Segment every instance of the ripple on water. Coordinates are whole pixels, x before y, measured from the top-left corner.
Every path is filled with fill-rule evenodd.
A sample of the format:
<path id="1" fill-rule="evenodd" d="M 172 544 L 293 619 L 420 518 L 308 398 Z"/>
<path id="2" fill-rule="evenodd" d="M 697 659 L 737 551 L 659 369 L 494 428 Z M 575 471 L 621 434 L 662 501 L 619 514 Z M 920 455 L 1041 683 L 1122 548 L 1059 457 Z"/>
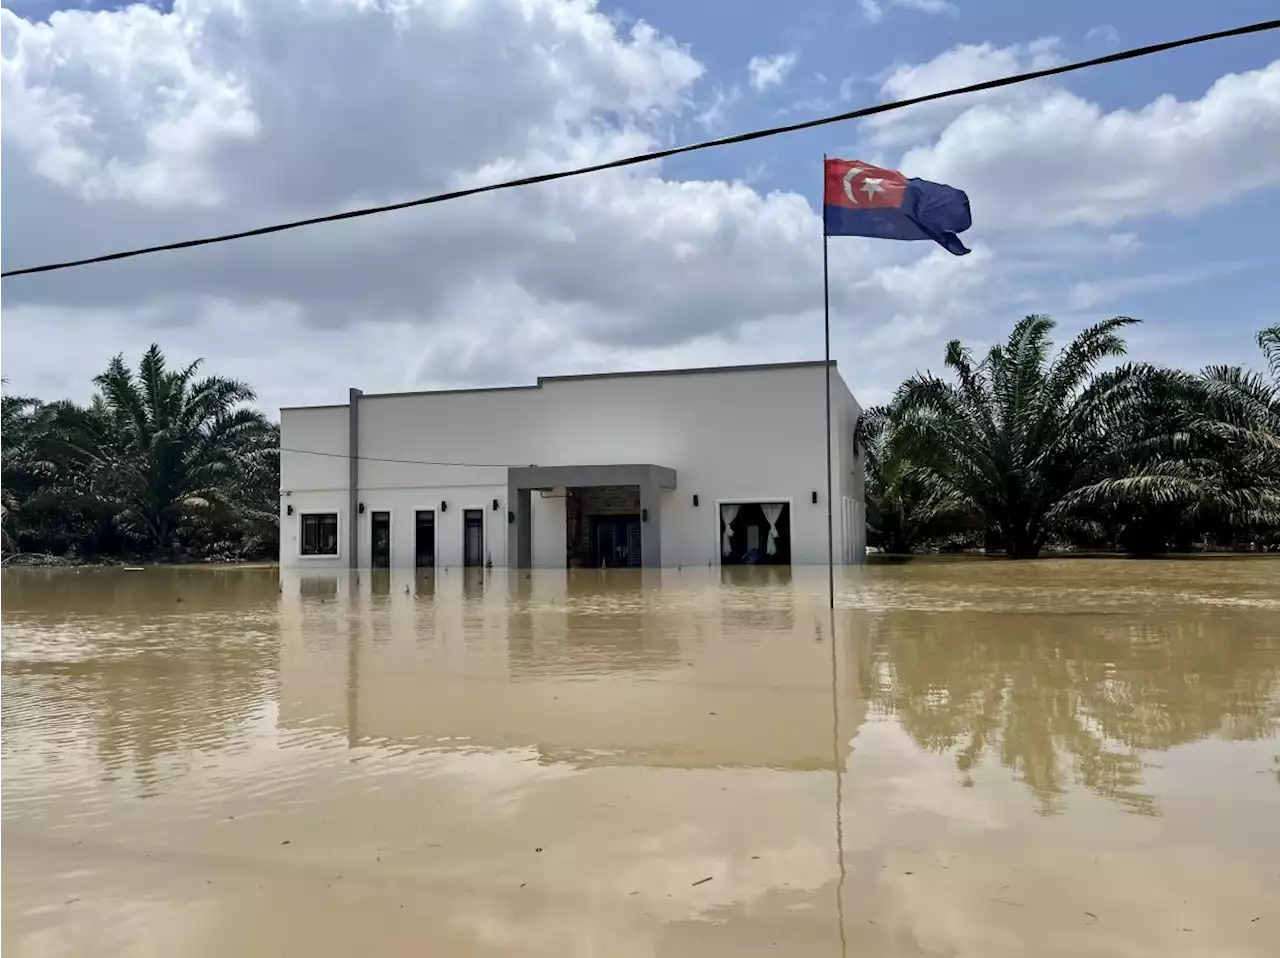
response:
<path id="1" fill-rule="evenodd" d="M 691 570 L 605 574 L 327 576 L 205 570 L 4 577 L 3 686 L 4 943 L 20 954 L 123 953 L 143 939 L 174 953 L 421 953 L 590 953 L 747 954 L 762 941 L 796 953 L 838 953 L 841 916 L 851 953 L 1176 954 L 1193 932 L 1202 953 L 1271 954 L 1274 941 L 1254 918 L 1273 911 L 1280 665 L 1280 565 L 1264 562 L 1053 562 L 932 562 L 842 570 L 834 635 L 821 570 Z"/>

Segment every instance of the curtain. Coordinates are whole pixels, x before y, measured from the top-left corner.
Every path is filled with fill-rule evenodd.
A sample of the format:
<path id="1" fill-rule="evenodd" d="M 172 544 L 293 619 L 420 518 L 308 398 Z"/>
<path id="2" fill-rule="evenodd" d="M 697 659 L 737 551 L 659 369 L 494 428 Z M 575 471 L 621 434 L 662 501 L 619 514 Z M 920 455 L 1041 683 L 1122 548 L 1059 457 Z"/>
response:
<path id="1" fill-rule="evenodd" d="M 767 555 L 775 555 L 777 551 L 776 541 L 778 533 L 776 526 L 784 507 L 784 503 L 762 503 L 761 508 L 769 525 L 766 549 Z"/>
<path id="2" fill-rule="evenodd" d="M 725 503 L 720 506 L 721 517 L 724 527 L 722 534 L 722 556 L 727 557 L 731 552 L 731 545 L 732 523 L 736 519 L 741 507 L 738 503 Z"/>

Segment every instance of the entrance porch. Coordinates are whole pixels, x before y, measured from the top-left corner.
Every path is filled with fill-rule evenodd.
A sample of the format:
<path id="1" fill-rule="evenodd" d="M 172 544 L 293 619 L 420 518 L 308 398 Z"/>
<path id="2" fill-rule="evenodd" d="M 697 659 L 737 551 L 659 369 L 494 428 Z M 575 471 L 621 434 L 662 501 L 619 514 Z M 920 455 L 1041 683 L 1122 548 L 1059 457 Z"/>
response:
<path id="1" fill-rule="evenodd" d="M 584 466 L 520 467 L 508 469 L 508 562 L 514 568 L 529 568 L 532 564 L 532 494 L 563 494 L 565 501 L 565 566 L 592 567 L 660 567 L 662 563 L 661 531 L 662 491 L 676 488 L 676 471 L 652 463 Z"/>

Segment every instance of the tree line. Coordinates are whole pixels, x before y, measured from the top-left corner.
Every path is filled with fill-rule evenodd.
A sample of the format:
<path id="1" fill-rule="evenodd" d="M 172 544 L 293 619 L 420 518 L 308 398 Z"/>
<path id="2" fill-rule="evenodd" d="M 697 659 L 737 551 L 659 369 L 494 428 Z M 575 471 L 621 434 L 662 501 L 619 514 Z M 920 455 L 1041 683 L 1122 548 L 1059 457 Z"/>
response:
<path id="1" fill-rule="evenodd" d="M 98 390 L 89 404 L 3 395 L 0 466 L 3 495 L 3 549 L 7 557 L 54 556 L 71 558 L 228 559 L 276 558 L 278 549 L 279 427 L 249 405 L 257 397 L 248 384 L 218 376 L 200 376 L 200 360 L 180 369 L 170 369 L 160 348 L 152 344 L 134 371 L 117 355 L 93 381 Z"/>
<path id="2" fill-rule="evenodd" d="M 949 342 L 944 357 L 947 377 L 921 372 L 904 381 L 888 404 L 865 411 L 857 426 L 857 439 L 866 458 L 868 542 L 888 553 L 975 548 L 1030 559 L 1050 548 L 1153 554 L 1199 549 L 1274 550 L 1280 547 L 1280 324 L 1257 333 L 1265 371 L 1218 365 L 1192 372 L 1127 361 L 1123 331 L 1138 320 L 1120 316 L 1087 328 L 1054 355 L 1050 337 L 1056 325 L 1047 316 L 1031 315 L 1017 323 L 1007 338 L 979 359 L 958 341 Z"/>
<path id="3" fill-rule="evenodd" d="M 1280 324 L 1258 333 L 1265 372 L 1221 365 L 1190 372 L 1125 360 L 1124 330 L 1138 321 L 1120 316 L 1087 328 L 1055 355 L 1050 318 L 1034 314 L 1017 323 L 1007 338 L 979 359 L 957 340 L 944 351 L 945 376 L 919 372 L 901 385 L 890 403 L 866 411 L 857 424 L 856 439 L 865 457 L 868 544 L 892 554 L 979 549 L 1027 559 L 1054 548 L 1151 554 L 1198 549 L 1280 549 Z M 89 405 L 4 395 L 0 450 L 4 554 L 168 559 L 275 558 L 278 552 L 279 428 L 250 405 L 256 396 L 248 384 L 217 376 L 200 377 L 201 362 L 170 370 L 159 347 L 152 344 L 134 371 L 117 355 L 94 381 L 97 391 Z"/>

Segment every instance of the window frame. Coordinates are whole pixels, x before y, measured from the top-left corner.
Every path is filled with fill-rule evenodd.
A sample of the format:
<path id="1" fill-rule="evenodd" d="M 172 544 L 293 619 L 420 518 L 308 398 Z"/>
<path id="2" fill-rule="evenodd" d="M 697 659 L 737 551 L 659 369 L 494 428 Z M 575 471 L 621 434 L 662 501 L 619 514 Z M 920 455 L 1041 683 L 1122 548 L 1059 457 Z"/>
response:
<path id="1" fill-rule="evenodd" d="M 368 543 L 369 551 L 369 569 L 376 569 L 383 568 L 390 569 L 395 567 L 395 510 L 388 508 L 375 508 L 369 507 L 367 511 L 368 519 L 363 536 Z M 388 518 L 388 564 L 384 567 L 374 566 L 373 561 L 373 518 L 378 513 L 385 513 Z"/>
<path id="2" fill-rule="evenodd" d="M 311 509 L 307 510 L 298 510 L 297 557 L 302 560 L 313 561 L 333 560 L 342 558 L 343 550 L 342 510 L 334 509 Z M 336 524 L 335 531 L 335 552 L 311 553 L 304 552 L 304 525 L 307 517 L 328 517 L 333 516 Z"/>
<path id="3" fill-rule="evenodd" d="M 486 568 L 486 563 L 491 556 L 489 548 L 489 518 L 487 514 L 488 510 L 482 505 L 463 505 L 458 512 L 460 521 L 461 541 L 462 548 L 459 565 L 463 568 Z M 470 511 L 478 511 L 481 515 L 481 563 L 477 566 L 466 566 L 466 514 Z M 437 529 L 437 548 L 439 544 L 439 538 Z"/>
<path id="4" fill-rule="evenodd" d="M 412 510 L 414 518 L 413 531 L 413 567 L 417 570 L 435 570 L 439 568 L 441 539 L 440 532 L 441 524 L 439 508 L 439 502 L 429 506 L 416 507 Z M 432 514 L 433 540 L 432 564 L 428 566 L 421 566 L 417 565 L 418 553 L 417 531 L 418 531 L 417 521 L 419 513 L 428 513 Z"/>
<path id="5" fill-rule="evenodd" d="M 722 504 L 735 504 L 739 505 L 781 503 L 786 504 L 790 522 L 794 522 L 795 508 L 793 497 L 787 496 L 728 496 L 714 499 L 714 515 L 712 519 L 715 532 L 713 560 L 716 567 L 723 567 L 721 549 L 722 520 L 720 508 Z M 790 548 L 794 550 L 795 537 L 793 528 L 790 540 Z M 793 558 L 789 566 L 795 568 L 794 551 Z"/>

